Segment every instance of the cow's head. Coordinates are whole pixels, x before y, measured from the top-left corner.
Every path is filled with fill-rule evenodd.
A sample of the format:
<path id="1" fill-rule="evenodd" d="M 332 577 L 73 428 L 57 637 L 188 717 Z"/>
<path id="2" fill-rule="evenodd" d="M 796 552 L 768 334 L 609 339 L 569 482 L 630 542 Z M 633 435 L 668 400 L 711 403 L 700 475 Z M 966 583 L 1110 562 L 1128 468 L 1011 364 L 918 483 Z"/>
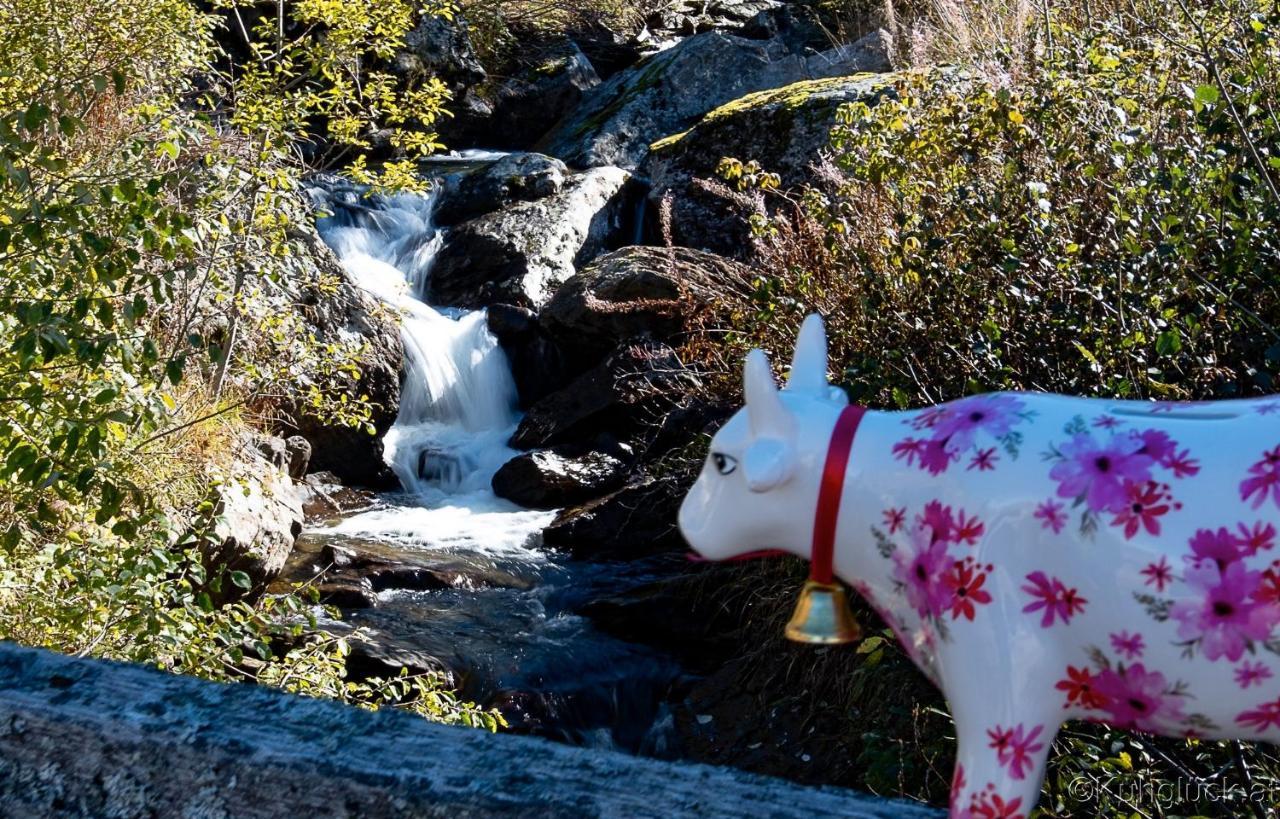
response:
<path id="1" fill-rule="evenodd" d="M 703 558 L 723 560 L 761 549 L 781 549 L 807 558 L 810 554 L 815 508 L 829 442 L 838 416 L 848 403 L 844 392 L 828 385 L 826 339 L 822 320 L 814 314 L 805 320 L 799 335 L 787 387 L 779 391 L 764 352 L 754 349 L 746 359 L 744 382 L 746 404 L 714 437 L 704 469 L 680 508 L 679 525 L 686 540 Z"/>

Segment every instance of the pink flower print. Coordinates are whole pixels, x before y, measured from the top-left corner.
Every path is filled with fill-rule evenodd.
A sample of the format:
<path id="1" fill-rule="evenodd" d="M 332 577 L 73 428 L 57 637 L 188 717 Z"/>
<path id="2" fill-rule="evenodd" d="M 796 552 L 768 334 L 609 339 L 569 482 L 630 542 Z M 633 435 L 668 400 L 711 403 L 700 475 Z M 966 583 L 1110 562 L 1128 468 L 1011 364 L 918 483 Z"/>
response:
<path id="1" fill-rule="evenodd" d="M 966 471 L 972 471 L 976 469 L 979 471 L 991 471 L 995 469 L 995 462 L 999 460 L 996 454 L 996 450 L 993 446 L 992 448 L 984 449 L 978 451 L 971 460 Z"/>
<path id="2" fill-rule="evenodd" d="M 1264 403 L 1257 407 L 1257 413 L 1261 415 L 1269 415 L 1280 412 L 1280 402 L 1272 401 L 1273 402 Z"/>
<path id="3" fill-rule="evenodd" d="M 886 510 L 882 513 L 885 524 L 888 528 L 890 534 L 895 534 L 903 525 L 905 520 L 906 508 L 891 508 Z"/>
<path id="4" fill-rule="evenodd" d="M 954 539 L 955 520 L 950 507 L 944 505 L 939 501 L 935 500 L 927 503 L 923 512 L 918 519 L 919 525 L 929 529 L 932 541 L 950 541 Z"/>
<path id="5" fill-rule="evenodd" d="M 1159 518 L 1171 510 L 1168 487 L 1151 480 L 1143 484 L 1130 483 L 1126 485 L 1127 505 L 1114 516 L 1112 525 L 1123 526 L 1125 539 L 1132 539 L 1141 527 L 1150 535 L 1159 535 L 1161 530 Z"/>
<path id="6" fill-rule="evenodd" d="M 1248 726 L 1261 733 L 1272 727 L 1280 728 L 1280 698 L 1272 702 L 1265 703 L 1252 710 L 1247 710 L 1238 715 L 1235 720 L 1238 724 Z"/>
<path id="7" fill-rule="evenodd" d="M 1172 572 L 1166 556 L 1162 555 L 1158 562 L 1150 563 L 1140 573 L 1148 578 L 1143 584 L 1148 585 L 1155 585 L 1158 592 L 1163 592 L 1166 585 L 1172 582 Z"/>
<path id="8" fill-rule="evenodd" d="M 1217 530 L 1199 529 L 1190 541 L 1192 555 L 1188 558 L 1194 565 L 1211 562 L 1219 569 L 1224 569 L 1227 565 L 1240 559 L 1244 556 L 1241 542 L 1223 526 Z"/>
<path id="9" fill-rule="evenodd" d="M 1073 616 L 1083 611 L 1087 600 L 1079 596 L 1075 588 L 1068 588 L 1057 578 L 1049 579 L 1042 570 L 1026 575 L 1027 585 L 1022 586 L 1022 590 L 1035 599 L 1022 609 L 1024 613 L 1043 612 L 1040 625 L 1044 628 L 1051 627 L 1057 618 L 1064 623 L 1069 623 Z"/>
<path id="10" fill-rule="evenodd" d="M 1141 657 L 1145 649 L 1144 639 L 1140 633 L 1130 633 L 1126 631 L 1110 634 L 1110 641 L 1113 649 L 1127 660 L 1131 661 Z"/>
<path id="11" fill-rule="evenodd" d="M 1265 452 L 1261 460 L 1251 466 L 1248 471 L 1250 476 L 1241 483 L 1239 488 L 1241 499 L 1248 502 L 1253 497 L 1252 504 L 1254 509 L 1260 508 L 1269 497 L 1280 508 L 1280 444 L 1272 450 Z"/>
<path id="12" fill-rule="evenodd" d="M 1112 430 L 1120 426 L 1123 422 L 1113 416 L 1108 415 L 1104 415 L 1095 419 L 1092 423 L 1092 427 L 1103 429 Z"/>
<path id="13" fill-rule="evenodd" d="M 901 549 L 895 551 L 893 556 L 895 563 L 894 578 L 905 587 L 908 602 L 920 616 L 927 618 L 939 616 L 950 604 L 950 594 L 940 582 L 943 573 L 955 562 L 948 557 L 946 541 L 933 538 L 928 527 L 918 526 L 911 532 L 914 548 L 909 556 Z"/>
<path id="14" fill-rule="evenodd" d="M 1157 671 L 1148 672 L 1140 662 L 1129 666 L 1102 670 L 1097 676 L 1093 685 L 1094 690 L 1104 701 L 1101 707 L 1110 714 L 1110 722 L 1122 728 L 1156 733 L 1158 728 L 1182 721 L 1181 704 L 1176 695 L 1167 693 L 1168 686 L 1165 677 Z"/>
<path id="15" fill-rule="evenodd" d="M 1240 664 L 1235 670 L 1235 680 L 1241 689 L 1248 689 L 1255 685 L 1261 685 L 1267 680 L 1273 677 L 1273 672 L 1262 662 L 1247 661 Z"/>
<path id="16" fill-rule="evenodd" d="M 893 453 L 895 457 L 905 461 L 909 465 L 915 465 L 918 459 L 920 468 L 927 470 L 933 475 L 938 475 L 946 470 L 955 456 L 946 449 L 943 441 L 936 439 L 916 439 L 908 438 L 893 445 Z"/>
<path id="17" fill-rule="evenodd" d="M 918 430 L 934 428 L 952 409 L 948 406 L 936 406 L 925 409 L 908 421 L 914 429 Z"/>
<path id="18" fill-rule="evenodd" d="M 1192 476 L 1199 474 L 1200 468 L 1198 460 L 1191 458 L 1189 450 L 1185 450 L 1171 456 L 1164 462 L 1165 466 L 1173 471 L 1174 477 L 1179 479 Z"/>
<path id="19" fill-rule="evenodd" d="M 1077 702 L 1083 707 L 1089 709 L 1097 709 L 1103 707 L 1106 703 L 1106 698 L 1094 690 L 1095 678 L 1092 671 L 1087 667 L 1078 668 L 1069 665 L 1067 669 L 1068 678 L 1058 682 L 1054 688 L 1067 693 L 1067 702 L 1063 704 L 1065 708 Z"/>
<path id="20" fill-rule="evenodd" d="M 990 593 L 983 589 L 987 574 L 980 570 L 973 558 L 968 558 L 962 561 L 956 561 L 948 572 L 942 578 L 944 587 L 948 590 L 951 596 L 950 613 L 954 621 L 963 617 L 971 622 L 975 619 L 976 605 L 984 605 L 993 601 Z"/>
<path id="21" fill-rule="evenodd" d="M 960 453 L 972 448 L 979 430 L 996 439 L 1006 436 L 1021 419 L 1018 413 L 1024 408 L 1024 403 L 1012 395 L 992 394 L 967 398 L 950 405 L 934 427 L 934 438 L 945 441 L 946 450 L 953 453 Z"/>
<path id="22" fill-rule="evenodd" d="M 1242 553 L 1246 556 L 1251 557 L 1262 551 L 1266 551 L 1272 549 L 1275 543 L 1276 533 L 1276 528 L 1273 524 L 1260 521 L 1250 528 L 1243 523 L 1238 524 L 1239 534 L 1238 538 Z"/>
<path id="23" fill-rule="evenodd" d="M 1261 603 L 1280 608 L 1280 561 L 1263 573 L 1262 581 L 1258 590 L 1254 595 L 1254 599 Z"/>
<path id="24" fill-rule="evenodd" d="M 1096 443 L 1090 435 L 1080 433 L 1060 449 L 1064 460 L 1051 468 L 1050 477 L 1059 482 L 1058 496 L 1064 498 L 1084 498 L 1089 510 L 1119 512 L 1127 503 L 1126 483 L 1145 483 L 1151 479 L 1152 459 L 1139 451 L 1144 444 L 1140 439 L 1127 435 L 1115 435 L 1105 444 Z"/>
<path id="25" fill-rule="evenodd" d="M 1034 518 L 1042 520 L 1042 528 L 1051 529 L 1056 534 L 1060 534 L 1066 524 L 1067 518 L 1063 504 L 1053 500 L 1048 500 L 1038 505 L 1034 513 Z"/>
<path id="26" fill-rule="evenodd" d="M 974 546 L 985 531 L 985 525 L 975 517 L 966 519 L 962 509 L 957 514 L 956 522 L 952 534 L 952 542 Z"/>
<path id="27" fill-rule="evenodd" d="M 998 762 L 1009 770 L 1010 776 L 1017 780 L 1025 779 L 1028 770 L 1033 764 L 1032 755 L 1044 749 L 1045 744 L 1035 742 L 1043 730 L 1043 726 L 1038 726 L 1027 732 L 1023 724 L 1018 724 L 1015 728 L 1005 729 L 998 725 L 993 729 L 988 729 L 987 734 L 991 740 L 989 747 L 996 749 Z"/>
<path id="28" fill-rule="evenodd" d="M 1213 661 L 1223 657 L 1235 663 L 1253 643 L 1268 639 L 1274 626 L 1280 621 L 1280 608 L 1257 601 L 1255 597 L 1261 585 L 1262 573 L 1248 569 L 1240 562 L 1228 564 L 1222 571 L 1212 564 L 1200 563 L 1187 571 L 1184 578 L 1188 586 L 1199 593 L 1198 598 L 1175 603 L 1169 614 L 1180 623 L 1178 634 L 1181 639 L 1199 642 L 1207 659 Z"/>
<path id="29" fill-rule="evenodd" d="M 1020 797 L 1006 801 L 1003 797 L 989 790 L 973 796 L 970 808 L 970 818 L 975 819 L 1025 819 L 1025 814 L 1020 810 L 1022 801 Z"/>

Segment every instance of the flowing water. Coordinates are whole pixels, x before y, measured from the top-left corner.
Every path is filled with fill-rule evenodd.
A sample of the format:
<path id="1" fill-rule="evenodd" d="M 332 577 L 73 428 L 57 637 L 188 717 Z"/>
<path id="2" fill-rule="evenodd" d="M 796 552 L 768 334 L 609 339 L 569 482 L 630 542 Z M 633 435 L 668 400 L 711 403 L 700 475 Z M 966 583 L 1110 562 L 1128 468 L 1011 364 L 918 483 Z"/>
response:
<path id="1" fill-rule="evenodd" d="M 375 541 L 451 567 L 506 579 L 498 588 L 460 588 L 428 592 L 384 591 L 376 607 L 350 613 L 349 621 L 394 637 L 398 644 L 438 657 L 459 673 L 464 697 L 501 705 L 523 729 L 566 741 L 664 755 L 668 752 L 662 701 L 681 670 L 665 654 L 610 638 L 574 612 L 589 600 L 648 582 L 660 568 L 644 562 L 621 564 L 579 562 L 541 549 L 540 534 L 555 513 L 523 510 L 493 494 L 489 483 L 498 468 L 517 453 L 506 445 L 519 421 L 516 390 L 505 355 L 487 328 L 485 312 L 433 308 L 420 300 L 444 234 L 433 225 L 434 196 L 426 195 L 366 196 L 348 183 L 320 182 L 311 194 L 327 216 L 317 226 L 356 283 L 401 312 L 407 366 L 398 420 L 385 439 L 386 456 L 405 490 L 384 496 L 376 508 L 303 535 L 310 547 L 329 541 Z"/>

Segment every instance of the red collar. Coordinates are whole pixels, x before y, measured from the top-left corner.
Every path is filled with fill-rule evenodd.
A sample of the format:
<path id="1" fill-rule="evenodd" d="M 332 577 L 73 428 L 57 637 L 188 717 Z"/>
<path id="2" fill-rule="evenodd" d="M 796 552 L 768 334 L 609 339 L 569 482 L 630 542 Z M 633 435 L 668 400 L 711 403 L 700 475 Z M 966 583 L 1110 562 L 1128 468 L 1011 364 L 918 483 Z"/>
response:
<path id="1" fill-rule="evenodd" d="M 866 411 L 864 407 L 850 406 L 843 410 L 836 423 L 829 446 L 818 497 L 813 534 L 810 579 L 823 584 L 831 584 L 833 580 L 833 552 L 840 504 L 854 438 Z"/>

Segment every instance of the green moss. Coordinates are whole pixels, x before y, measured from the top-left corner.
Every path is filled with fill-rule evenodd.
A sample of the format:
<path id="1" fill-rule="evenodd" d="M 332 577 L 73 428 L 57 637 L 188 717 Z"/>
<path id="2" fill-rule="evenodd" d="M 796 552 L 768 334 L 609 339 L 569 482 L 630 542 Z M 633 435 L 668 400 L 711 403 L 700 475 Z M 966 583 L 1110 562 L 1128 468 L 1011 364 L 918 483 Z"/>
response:
<path id="1" fill-rule="evenodd" d="M 622 85 L 613 99 L 599 111 L 583 120 L 573 131 L 573 136 L 576 140 L 600 128 L 611 118 L 622 110 L 628 103 L 639 95 L 657 86 L 670 59 L 663 59 L 666 55 L 660 54 L 641 62 L 637 67 L 646 66 L 642 72 L 632 82 Z"/>

